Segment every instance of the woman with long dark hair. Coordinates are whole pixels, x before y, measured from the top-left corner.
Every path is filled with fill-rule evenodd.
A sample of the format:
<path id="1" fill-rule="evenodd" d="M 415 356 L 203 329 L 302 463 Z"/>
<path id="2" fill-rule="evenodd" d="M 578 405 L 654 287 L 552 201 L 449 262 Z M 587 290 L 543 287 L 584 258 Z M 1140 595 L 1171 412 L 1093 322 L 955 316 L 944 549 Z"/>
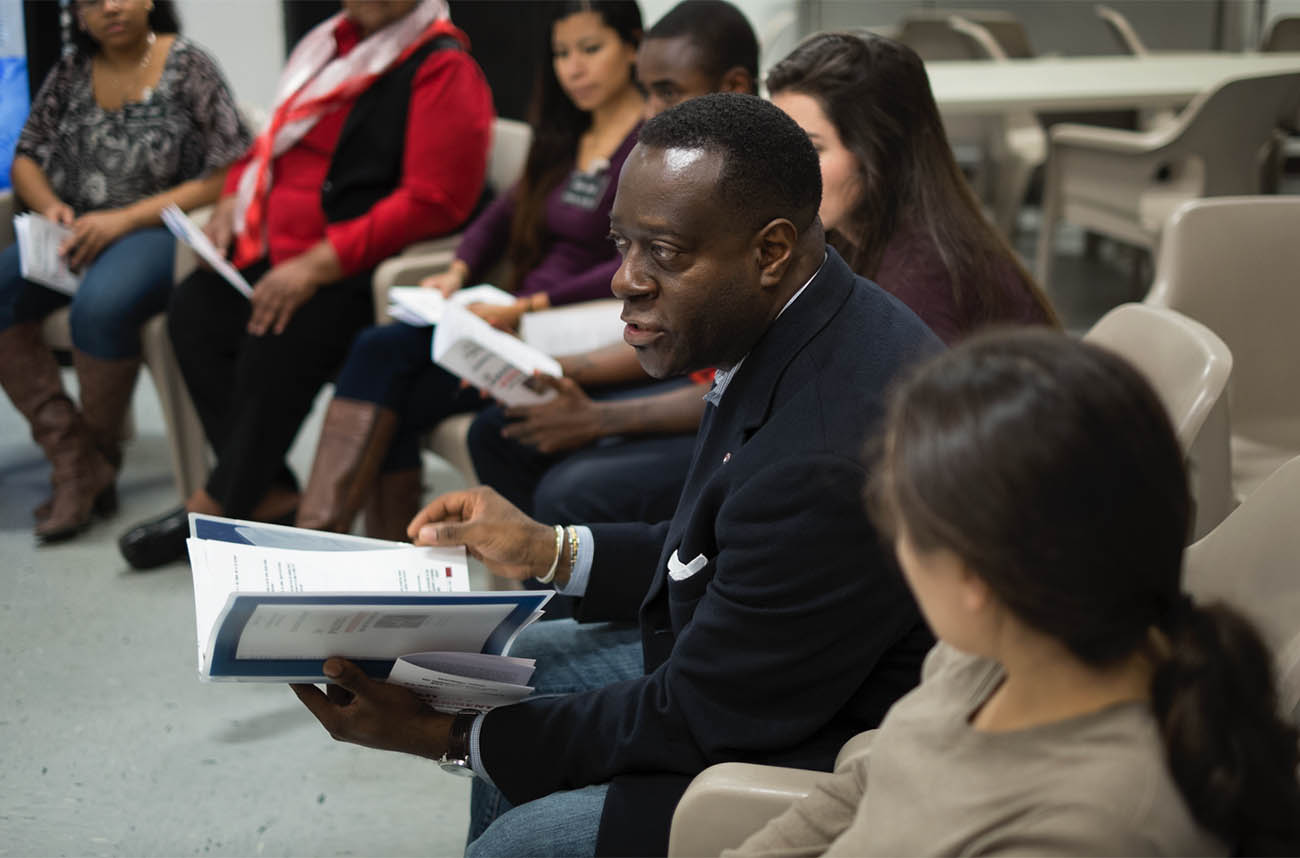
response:
<path id="1" fill-rule="evenodd" d="M 809 38 L 771 69 L 766 80 L 771 99 L 808 131 L 822 159 L 824 193 L 820 214 L 830 240 L 853 269 L 902 299 L 947 343 L 984 325 L 998 322 L 1059 324 L 1050 303 L 1001 235 L 985 217 L 953 157 L 921 59 L 909 47 L 873 34 L 823 33 Z"/>
<path id="2" fill-rule="evenodd" d="M 448 271 L 425 282 L 447 295 L 485 275 L 498 261 L 510 262 L 508 289 L 518 297 L 511 306 L 473 305 L 469 308 L 500 327 L 513 328 L 525 311 L 607 296 L 619 259 L 607 238 L 609 213 L 621 165 L 634 144 L 645 104 L 634 79 L 634 62 L 642 31 L 639 7 L 630 0 L 573 0 L 558 4 L 547 33 L 550 60 L 538 78 L 532 106 L 533 139 L 521 181 L 493 202 L 467 229 Z M 361 505 L 367 502 L 366 531 L 373 536 L 404 540 L 406 527 L 421 505 L 419 437 L 445 416 L 486 405 L 476 392 L 461 389 L 458 379 L 430 362 L 431 328 L 398 324 L 375 327 L 359 335 L 339 376 L 297 519 L 298 526 L 346 532 Z"/>
<path id="3" fill-rule="evenodd" d="M 173 280 L 174 238 L 161 226 L 160 213 L 170 203 L 187 210 L 216 200 L 227 169 L 250 141 L 219 68 L 205 52 L 181 36 L 172 4 L 163 0 L 76 0 L 75 51 L 58 63 L 42 84 L 17 144 L 11 182 L 20 201 L 33 212 L 72 230 L 59 252 L 84 279 L 73 297 L 22 278 L 17 245 L 0 252 L 0 384 L 32 427 L 32 435 L 52 464 L 52 497 L 36 509 L 36 538 L 47 543 L 71 537 L 86 527 L 95 513 L 108 514 L 116 509 L 115 481 L 121 458 L 120 430 L 140 366 L 139 326 L 166 307 Z M 81 409 L 63 391 L 56 361 L 39 333 L 41 319 L 70 302 L 74 365 L 79 379 Z"/>
<path id="4" fill-rule="evenodd" d="M 1199 605 L 1181 589 L 1182 554 L 1188 531 L 1190 504 L 1181 448 L 1159 399 L 1138 372 L 1113 353 L 1045 330 L 979 335 L 925 365 L 896 391 L 887 416 L 882 459 L 869 500 L 878 525 L 892 536 L 905 577 L 940 642 L 927 659 L 921 685 L 896 703 L 875 733 L 870 752 L 748 840 L 739 854 L 925 854 L 1296 855 L 1300 850 L 1297 730 L 1279 719 L 1269 651 L 1249 623 L 1225 604 Z"/>

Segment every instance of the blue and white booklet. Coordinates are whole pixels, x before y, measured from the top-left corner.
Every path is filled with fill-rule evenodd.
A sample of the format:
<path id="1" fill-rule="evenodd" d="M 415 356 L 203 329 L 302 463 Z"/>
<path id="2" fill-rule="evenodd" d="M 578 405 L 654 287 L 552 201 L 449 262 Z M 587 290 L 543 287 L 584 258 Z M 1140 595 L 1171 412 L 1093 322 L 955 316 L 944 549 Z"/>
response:
<path id="1" fill-rule="evenodd" d="M 434 548 L 191 513 L 188 546 L 194 584 L 199 674 L 204 681 L 328 682 L 320 670 L 326 657 L 342 656 L 353 660 L 371 676 L 410 687 L 437 708 L 453 711 L 469 708 L 484 710 L 528 696 L 533 661 L 508 657 L 508 650 L 519 632 L 540 617 L 550 592 L 528 591 L 470 592 L 464 548 Z"/>

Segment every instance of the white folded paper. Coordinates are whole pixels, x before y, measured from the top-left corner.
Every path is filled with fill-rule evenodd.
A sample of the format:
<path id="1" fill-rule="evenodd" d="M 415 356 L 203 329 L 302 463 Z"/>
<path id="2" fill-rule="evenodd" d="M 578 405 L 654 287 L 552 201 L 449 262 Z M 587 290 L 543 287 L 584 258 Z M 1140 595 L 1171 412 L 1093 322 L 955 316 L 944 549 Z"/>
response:
<path id="1" fill-rule="evenodd" d="M 173 204 L 165 208 L 160 215 L 165 226 L 179 239 L 189 246 L 218 273 L 238 291 L 249 299 L 252 295 L 252 288 L 241 274 L 217 249 L 198 226 L 178 207 Z"/>
<path id="2" fill-rule="evenodd" d="M 515 302 L 514 296 L 490 284 L 480 284 L 455 291 L 448 299 L 439 290 L 407 286 L 392 287 L 388 292 L 389 303 L 388 313 L 394 319 L 417 327 L 437 324 L 441 321 L 445 306 L 449 304 L 466 307 L 475 302 L 507 307 Z"/>
<path id="3" fill-rule="evenodd" d="M 554 391 L 537 386 L 533 373 L 538 372 L 558 377 L 563 374 L 561 367 L 554 359 L 509 334 L 494 328 L 485 321 L 467 310 L 448 303 L 434 334 L 432 346 L 432 356 L 435 363 L 508 406 L 541 404 L 554 397 Z"/>
<path id="4" fill-rule="evenodd" d="M 72 230 L 35 213 L 23 213 L 12 218 L 20 261 L 20 273 L 25 278 L 69 295 L 75 295 L 82 279 L 82 274 L 70 270 L 65 259 L 59 252 L 60 245 L 72 234 Z"/>

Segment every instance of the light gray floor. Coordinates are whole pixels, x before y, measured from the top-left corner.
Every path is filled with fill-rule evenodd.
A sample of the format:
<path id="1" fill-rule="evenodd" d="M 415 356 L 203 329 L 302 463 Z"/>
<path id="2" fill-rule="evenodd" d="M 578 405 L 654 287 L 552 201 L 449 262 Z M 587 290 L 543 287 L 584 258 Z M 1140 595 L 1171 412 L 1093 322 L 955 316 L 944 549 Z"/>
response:
<path id="1" fill-rule="evenodd" d="M 0 662 L 8 671 L 0 714 L 0 855 L 452 855 L 461 853 L 469 785 L 420 760 L 333 743 L 284 685 L 201 684 L 196 676 L 192 593 L 184 563 L 144 574 L 129 571 L 115 549 L 116 536 L 128 525 L 176 505 L 156 397 L 145 374 L 135 400 L 136 431 L 119 484 L 122 508 L 116 517 L 67 544 L 37 549 L 32 541 L 30 510 L 46 496 L 48 470 L 8 400 L 0 403 L 0 557 L 4 558 L 0 604 Z M 1082 330 L 1112 305 L 1131 298 L 1126 255 L 1103 254 L 1100 259 L 1062 258 L 1053 297 L 1071 329 Z M 291 459 L 303 475 L 319 428 L 319 410 L 302 434 Z M 1076 252 L 1082 239 L 1067 231 L 1062 248 Z M 1018 243 L 1023 253 L 1033 249 L 1031 232 Z"/>
<path id="2" fill-rule="evenodd" d="M 176 505 L 156 396 L 145 373 L 133 409 L 138 429 L 120 479 L 121 512 L 72 542 L 37 549 L 30 533 L 32 509 L 47 493 L 48 469 L 28 437 L 26 425 L 6 400 L 0 406 L 0 588 L 0 663 L 9 669 L 0 710 L 0 855 L 456 855 L 462 852 L 469 785 L 422 760 L 334 743 L 284 685 L 204 684 L 197 681 L 193 603 L 187 565 L 179 563 L 150 573 L 130 572 L 114 547 L 117 534 L 129 524 Z M 293 453 L 294 466 L 303 473 L 319 428 L 318 412 Z"/>

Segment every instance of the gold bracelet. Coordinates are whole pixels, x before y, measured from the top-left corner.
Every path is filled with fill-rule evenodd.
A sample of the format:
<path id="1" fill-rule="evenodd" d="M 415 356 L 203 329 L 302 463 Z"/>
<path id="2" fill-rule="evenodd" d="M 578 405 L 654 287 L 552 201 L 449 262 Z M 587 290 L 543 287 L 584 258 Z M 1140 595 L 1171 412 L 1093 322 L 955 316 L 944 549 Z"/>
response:
<path id="1" fill-rule="evenodd" d="M 543 584 L 550 584 L 554 579 L 558 568 L 559 562 L 563 549 L 563 543 L 565 532 L 563 526 L 554 524 L 555 536 L 555 556 L 549 569 L 545 576 L 535 576 L 535 580 Z"/>
<path id="2" fill-rule="evenodd" d="M 577 566 L 579 551 L 579 540 L 577 531 L 575 526 L 571 525 L 567 527 L 569 540 L 569 549 L 570 561 L 569 570 L 571 576 Z"/>

